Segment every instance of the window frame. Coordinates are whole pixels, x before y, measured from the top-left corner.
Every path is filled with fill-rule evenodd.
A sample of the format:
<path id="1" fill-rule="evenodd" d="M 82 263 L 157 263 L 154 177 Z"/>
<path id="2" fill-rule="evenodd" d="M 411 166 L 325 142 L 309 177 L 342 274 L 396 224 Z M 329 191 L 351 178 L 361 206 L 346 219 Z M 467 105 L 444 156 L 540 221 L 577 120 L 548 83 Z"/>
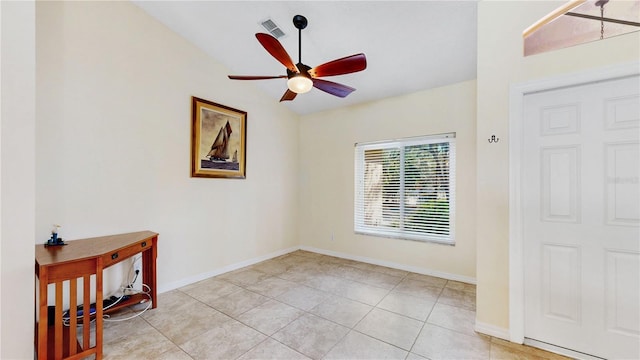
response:
<path id="1" fill-rule="evenodd" d="M 456 164 L 456 132 L 381 141 L 358 143 L 354 144 L 354 232 L 358 234 L 425 242 L 429 242 L 455 246 Z M 449 173 L 448 194 L 449 198 L 448 202 L 448 226 L 449 232 L 448 236 L 438 235 L 424 231 L 411 231 L 404 228 L 404 219 L 408 216 L 405 210 L 406 196 L 404 185 L 406 181 L 405 164 L 405 148 L 418 145 L 436 144 L 437 143 L 449 143 L 449 151 L 448 157 L 449 163 L 448 169 Z M 393 228 L 376 225 L 364 225 L 364 194 L 365 150 L 384 150 L 386 149 L 400 149 L 400 157 L 398 166 L 400 170 L 400 177 L 398 187 L 399 200 L 400 228 Z"/>

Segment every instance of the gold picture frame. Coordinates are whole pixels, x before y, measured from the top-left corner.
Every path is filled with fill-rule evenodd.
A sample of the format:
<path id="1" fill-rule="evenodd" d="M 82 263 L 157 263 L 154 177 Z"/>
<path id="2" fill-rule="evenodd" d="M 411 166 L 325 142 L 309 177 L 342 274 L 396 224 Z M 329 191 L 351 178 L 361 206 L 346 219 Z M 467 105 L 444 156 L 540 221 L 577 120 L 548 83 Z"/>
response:
<path id="1" fill-rule="evenodd" d="M 246 128 L 247 112 L 229 107 L 196 97 L 192 97 L 192 130 L 191 153 L 191 177 L 227 178 L 246 179 Z"/>

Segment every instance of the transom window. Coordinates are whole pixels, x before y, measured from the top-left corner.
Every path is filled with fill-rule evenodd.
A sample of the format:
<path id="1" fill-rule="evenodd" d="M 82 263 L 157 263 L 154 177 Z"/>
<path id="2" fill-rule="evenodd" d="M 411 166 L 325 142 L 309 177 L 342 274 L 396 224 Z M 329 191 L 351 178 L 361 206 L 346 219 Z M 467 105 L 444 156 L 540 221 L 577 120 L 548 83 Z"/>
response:
<path id="1" fill-rule="evenodd" d="M 432 241 L 450 244 L 454 244 L 455 186 L 455 133 L 372 143 L 358 143 L 355 147 L 355 221 L 354 228 L 356 233 L 424 241 Z"/>

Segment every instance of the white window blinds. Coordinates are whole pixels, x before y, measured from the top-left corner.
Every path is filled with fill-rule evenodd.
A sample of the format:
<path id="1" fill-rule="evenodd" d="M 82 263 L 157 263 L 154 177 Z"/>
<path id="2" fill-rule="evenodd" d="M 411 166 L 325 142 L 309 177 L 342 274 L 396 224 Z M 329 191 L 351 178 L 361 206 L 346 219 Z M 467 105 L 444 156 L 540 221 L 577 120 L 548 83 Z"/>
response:
<path id="1" fill-rule="evenodd" d="M 355 144 L 355 232 L 374 235 L 424 241 L 431 241 L 454 244 L 455 186 L 455 133 L 440 135 L 382 142 Z"/>

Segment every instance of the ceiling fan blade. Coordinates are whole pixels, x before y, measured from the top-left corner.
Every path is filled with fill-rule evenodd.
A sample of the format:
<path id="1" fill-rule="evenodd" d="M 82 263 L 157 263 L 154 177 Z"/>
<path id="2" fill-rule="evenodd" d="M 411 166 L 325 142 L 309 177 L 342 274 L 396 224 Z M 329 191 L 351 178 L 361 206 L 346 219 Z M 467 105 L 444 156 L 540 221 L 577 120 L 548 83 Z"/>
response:
<path id="1" fill-rule="evenodd" d="M 325 80 L 313 78 L 313 86 L 320 90 L 339 97 L 344 98 L 352 92 L 356 90 L 356 89 L 345 85 Z"/>
<path id="2" fill-rule="evenodd" d="M 287 90 L 286 92 L 285 92 L 280 100 L 280 102 L 285 101 L 290 101 L 294 99 L 297 95 L 298 94 L 288 89 Z"/>
<path id="3" fill-rule="evenodd" d="M 291 71 L 298 73 L 299 71 L 286 51 L 278 40 L 272 36 L 268 34 L 262 33 L 256 33 L 255 35 L 258 40 L 265 49 L 277 60 L 281 63 L 288 69 Z"/>
<path id="4" fill-rule="evenodd" d="M 312 68 L 307 72 L 313 77 L 320 77 L 340 75 L 361 71 L 367 68 L 366 58 L 364 54 L 360 53 L 331 61 Z"/>
<path id="5" fill-rule="evenodd" d="M 287 75 L 271 76 L 253 76 L 233 75 L 228 75 L 229 79 L 238 80 L 261 80 L 270 79 L 283 78 L 287 78 Z"/>

